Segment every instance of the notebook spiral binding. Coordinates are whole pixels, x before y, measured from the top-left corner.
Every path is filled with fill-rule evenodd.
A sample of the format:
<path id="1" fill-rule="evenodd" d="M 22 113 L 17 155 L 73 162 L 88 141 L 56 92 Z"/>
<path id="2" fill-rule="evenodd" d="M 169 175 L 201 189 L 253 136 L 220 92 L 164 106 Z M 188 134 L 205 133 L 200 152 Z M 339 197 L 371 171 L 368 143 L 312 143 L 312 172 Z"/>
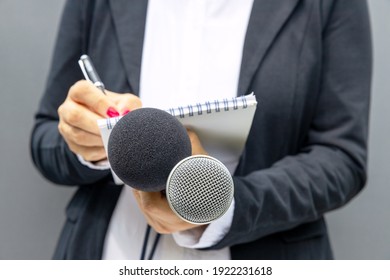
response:
<path id="1" fill-rule="evenodd" d="M 192 105 L 182 106 L 175 108 L 171 108 L 165 111 L 174 116 L 178 116 L 179 118 L 192 117 L 196 114 L 197 115 L 202 115 L 203 113 L 210 114 L 214 112 L 217 113 L 221 112 L 221 110 L 225 111 L 229 111 L 230 109 L 237 110 L 241 107 L 241 108 L 246 109 L 248 105 L 246 98 L 246 96 L 240 96 L 238 97 L 234 97 L 230 99 L 214 100 L 213 102 L 207 101 L 204 103 L 196 103 L 196 105 Z"/>
<path id="2" fill-rule="evenodd" d="M 165 110 L 167 112 L 174 116 L 178 117 L 179 119 L 183 119 L 188 117 L 192 117 L 198 115 L 209 114 L 232 110 L 245 109 L 248 107 L 248 102 L 247 98 L 251 98 L 253 96 L 253 92 L 252 94 L 245 96 L 244 95 L 237 97 L 221 99 L 222 100 L 207 101 L 203 103 L 197 103 L 193 105 L 182 106 Z M 122 116 L 111 118 L 105 119 L 105 123 L 106 129 L 111 130 L 121 118 Z"/>

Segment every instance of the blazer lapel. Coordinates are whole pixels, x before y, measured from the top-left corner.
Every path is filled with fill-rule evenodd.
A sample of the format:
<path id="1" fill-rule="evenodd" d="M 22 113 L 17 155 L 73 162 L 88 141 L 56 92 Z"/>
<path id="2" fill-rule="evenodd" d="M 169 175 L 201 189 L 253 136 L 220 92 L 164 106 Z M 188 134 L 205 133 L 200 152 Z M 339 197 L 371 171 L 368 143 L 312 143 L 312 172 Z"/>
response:
<path id="1" fill-rule="evenodd" d="M 244 46 L 238 89 L 238 95 L 241 95 L 249 93 L 250 89 L 249 87 L 252 81 L 253 77 L 268 49 L 271 45 L 278 32 L 294 9 L 299 0 L 254 0 L 253 6 L 248 25 Z"/>
<path id="2" fill-rule="evenodd" d="M 113 17 L 116 34 L 117 35 L 124 65 L 127 73 L 128 81 L 131 87 L 132 93 L 139 95 L 140 74 L 141 68 L 143 43 L 144 37 L 145 26 L 148 0 L 110 0 L 110 7 Z"/>

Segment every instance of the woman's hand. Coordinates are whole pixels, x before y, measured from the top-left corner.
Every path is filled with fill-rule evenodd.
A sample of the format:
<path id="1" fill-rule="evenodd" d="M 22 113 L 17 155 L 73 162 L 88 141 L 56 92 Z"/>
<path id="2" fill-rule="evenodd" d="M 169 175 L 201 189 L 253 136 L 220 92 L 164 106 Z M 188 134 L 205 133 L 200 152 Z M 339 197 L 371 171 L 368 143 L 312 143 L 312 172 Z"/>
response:
<path id="1" fill-rule="evenodd" d="M 142 103 L 138 97 L 132 94 L 120 94 L 112 92 L 106 90 L 106 96 L 91 83 L 87 81 L 79 81 L 70 88 L 66 100 L 58 108 L 59 121 L 58 128 L 60 133 L 63 137 L 71 151 L 82 156 L 87 161 L 93 162 L 102 160 L 106 158 L 106 154 L 97 124 L 98 119 L 117 116 L 125 114 L 130 111 L 141 107 Z"/>
<path id="2" fill-rule="evenodd" d="M 140 209 L 144 215 L 149 225 L 157 232 L 163 234 L 168 234 L 180 231 L 182 231 L 197 227 L 199 225 L 192 224 L 185 221 L 178 217 L 171 209 L 169 205 L 165 195 L 161 192 L 146 192 L 133 189 L 133 193 Z"/>

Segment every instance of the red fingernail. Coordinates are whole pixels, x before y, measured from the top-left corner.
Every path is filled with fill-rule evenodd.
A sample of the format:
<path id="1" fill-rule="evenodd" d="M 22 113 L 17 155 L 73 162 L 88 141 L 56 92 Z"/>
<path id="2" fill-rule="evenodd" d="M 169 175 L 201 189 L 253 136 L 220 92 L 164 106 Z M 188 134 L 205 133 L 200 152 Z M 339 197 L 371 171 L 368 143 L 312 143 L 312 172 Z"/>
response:
<path id="1" fill-rule="evenodd" d="M 116 117 L 120 115 L 119 112 L 116 111 L 113 107 L 109 107 L 106 113 L 109 117 Z"/>
<path id="2" fill-rule="evenodd" d="M 122 116 L 127 114 L 131 111 L 127 109 L 128 110 L 125 110 L 122 114 Z"/>

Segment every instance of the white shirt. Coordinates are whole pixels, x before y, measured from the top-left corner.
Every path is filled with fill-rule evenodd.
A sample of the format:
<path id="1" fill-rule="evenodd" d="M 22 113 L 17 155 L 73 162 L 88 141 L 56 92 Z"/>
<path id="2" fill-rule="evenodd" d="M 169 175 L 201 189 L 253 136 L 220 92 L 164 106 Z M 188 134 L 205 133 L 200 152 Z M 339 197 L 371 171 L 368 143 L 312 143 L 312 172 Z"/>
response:
<path id="1" fill-rule="evenodd" d="M 153 107 L 163 109 L 204 101 L 236 96 L 244 41 L 253 1 L 249 0 L 149 0 L 148 5 L 141 72 L 140 95 L 144 107 Z M 111 220 L 104 244 L 103 259 L 139 259 L 146 227 L 146 222 L 136 203 L 129 186 L 124 186 Z M 211 223 L 201 235 L 196 229 L 171 235 L 162 235 L 153 259 L 230 259 L 229 247 L 219 250 L 197 250 L 191 249 L 208 247 L 220 241 L 230 228 L 233 215 L 234 203 L 221 219 Z M 209 155 L 216 157 L 224 163 L 232 174 L 239 160 L 230 154 L 216 155 L 208 150 Z M 149 239 L 149 243 L 153 243 L 154 235 Z"/>

